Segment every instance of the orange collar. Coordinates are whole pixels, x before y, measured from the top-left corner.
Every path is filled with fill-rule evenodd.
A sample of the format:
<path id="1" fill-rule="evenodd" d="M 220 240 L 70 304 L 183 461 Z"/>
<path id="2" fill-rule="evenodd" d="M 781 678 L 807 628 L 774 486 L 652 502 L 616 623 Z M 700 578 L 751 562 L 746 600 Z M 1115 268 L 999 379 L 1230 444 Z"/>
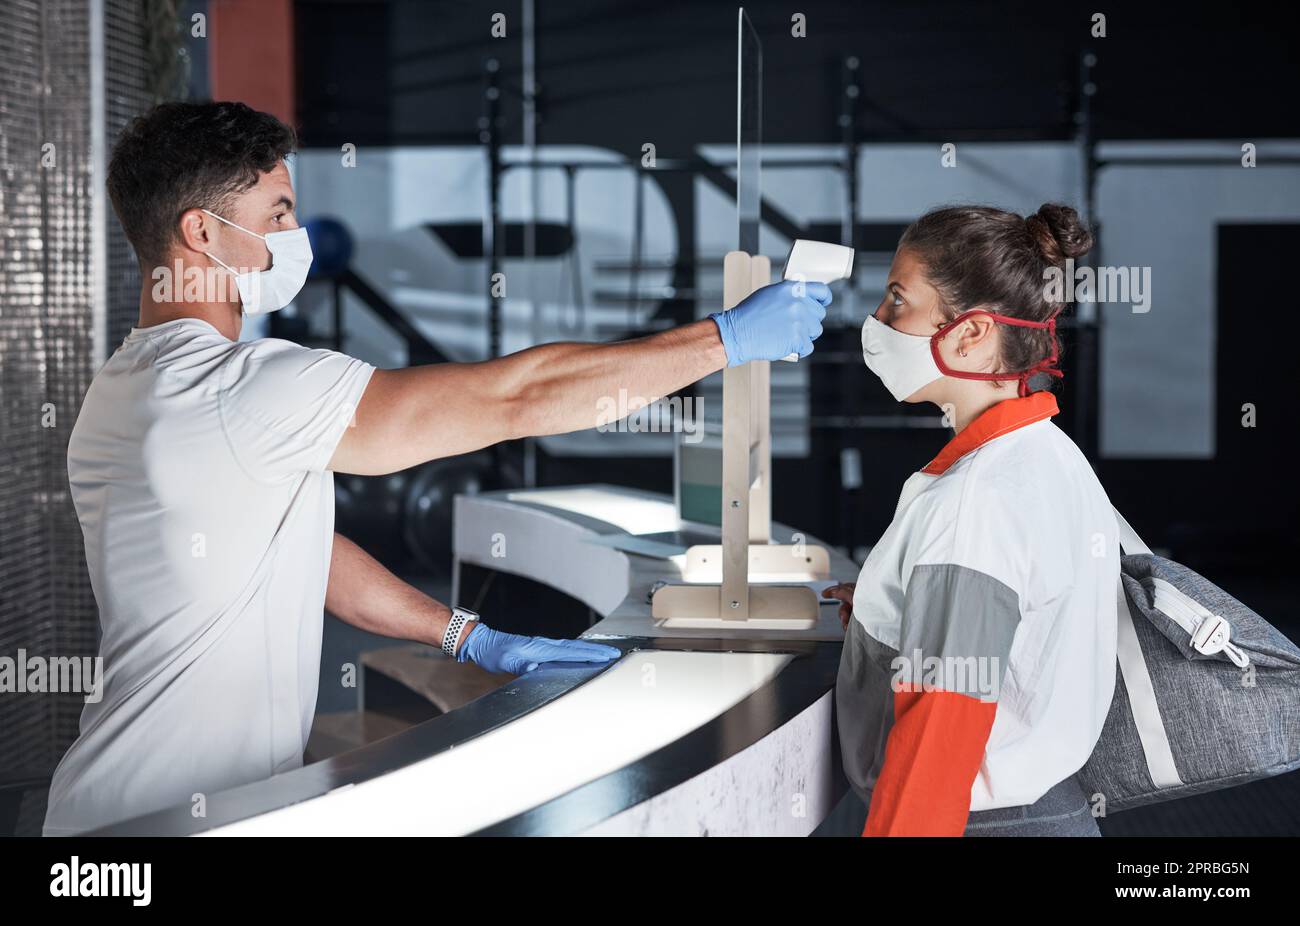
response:
<path id="1" fill-rule="evenodd" d="M 1023 397 L 1005 399 L 988 408 L 944 446 L 940 453 L 921 471 L 931 475 L 941 475 L 964 455 L 993 439 L 1021 427 L 1050 417 L 1060 412 L 1053 392 L 1042 390 Z"/>

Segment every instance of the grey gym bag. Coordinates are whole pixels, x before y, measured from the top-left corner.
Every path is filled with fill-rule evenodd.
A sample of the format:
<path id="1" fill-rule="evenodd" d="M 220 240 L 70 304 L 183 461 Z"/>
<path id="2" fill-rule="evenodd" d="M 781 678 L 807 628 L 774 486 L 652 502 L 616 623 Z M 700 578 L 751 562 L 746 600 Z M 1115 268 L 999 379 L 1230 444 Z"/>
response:
<path id="1" fill-rule="evenodd" d="M 1117 676 L 1115 692 L 1099 741 L 1077 777 L 1088 795 L 1101 794 L 1110 812 L 1221 789 L 1288 772 L 1300 767 L 1300 649 L 1259 615 L 1192 570 L 1152 553 L 1117 510 L 1122 555 L 1118 597 Z"/>

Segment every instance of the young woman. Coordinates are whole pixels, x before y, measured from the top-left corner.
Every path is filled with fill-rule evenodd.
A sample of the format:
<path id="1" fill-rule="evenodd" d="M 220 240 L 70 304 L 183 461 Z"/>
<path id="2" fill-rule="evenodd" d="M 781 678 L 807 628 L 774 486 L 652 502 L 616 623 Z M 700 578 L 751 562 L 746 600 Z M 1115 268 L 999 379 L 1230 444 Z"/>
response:
<path id="1" fill-rule="evenodd" d="M 891 267 L 885 299 L 863 328 L 864 361 L 897 400 L 938 405 L 956 434 L 931 462 L 905 482 L 892 522 L 867 559 L 856 582 L 837 585 L 823 593 L 840 600 L 846 636 L 837 686 L 837 716 L 846 775 L 869 808 L 863 835 L 1099 835 L 1089 798 L 1072 777 L 1089 757 L 1102 729 L 1114 689 L 1118 552 L 1117 520 L 1084 454 L 1050 419 L 1059 411 L 1050 387 L 1060 376 L 1055 322 L 1062 308 L 1051 272 L 1088 251 L 1092 238 L 1072 208 L 1048 203 L 1028 218 L 990 207 L 948 207 L 927 213 L 904 232 Z"/>

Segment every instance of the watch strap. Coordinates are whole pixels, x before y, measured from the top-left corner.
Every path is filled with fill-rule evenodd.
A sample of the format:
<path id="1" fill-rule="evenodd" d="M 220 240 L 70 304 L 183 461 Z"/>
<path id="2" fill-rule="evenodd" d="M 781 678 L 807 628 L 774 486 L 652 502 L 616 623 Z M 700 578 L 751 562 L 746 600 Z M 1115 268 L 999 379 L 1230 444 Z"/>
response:
<path id="1" fill-rule="evenodd" d="M 441 648 L 446 655 L 455 658 L 457 654 L 457 646 L 467 623 L 478 620 L 479 615 L 472 611 L 458 607 L 453 607 L 451 616 L 443 639 Z"/>

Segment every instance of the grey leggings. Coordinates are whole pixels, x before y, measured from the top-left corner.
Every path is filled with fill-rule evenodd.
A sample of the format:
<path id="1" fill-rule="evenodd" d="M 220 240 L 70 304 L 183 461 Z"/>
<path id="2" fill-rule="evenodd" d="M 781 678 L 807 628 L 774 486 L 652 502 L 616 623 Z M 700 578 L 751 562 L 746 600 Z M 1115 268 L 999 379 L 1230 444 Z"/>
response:
<path id="1" fill-rule="evenodd" d="M 1033 804 L 971 812 L 963 836 L 1069 836 L 1100 837 L 1101 833 L 1091 811 L 1091 806 L 1084 791 L 1075 778 L 1071 776 L 1054 786 Z"/>

